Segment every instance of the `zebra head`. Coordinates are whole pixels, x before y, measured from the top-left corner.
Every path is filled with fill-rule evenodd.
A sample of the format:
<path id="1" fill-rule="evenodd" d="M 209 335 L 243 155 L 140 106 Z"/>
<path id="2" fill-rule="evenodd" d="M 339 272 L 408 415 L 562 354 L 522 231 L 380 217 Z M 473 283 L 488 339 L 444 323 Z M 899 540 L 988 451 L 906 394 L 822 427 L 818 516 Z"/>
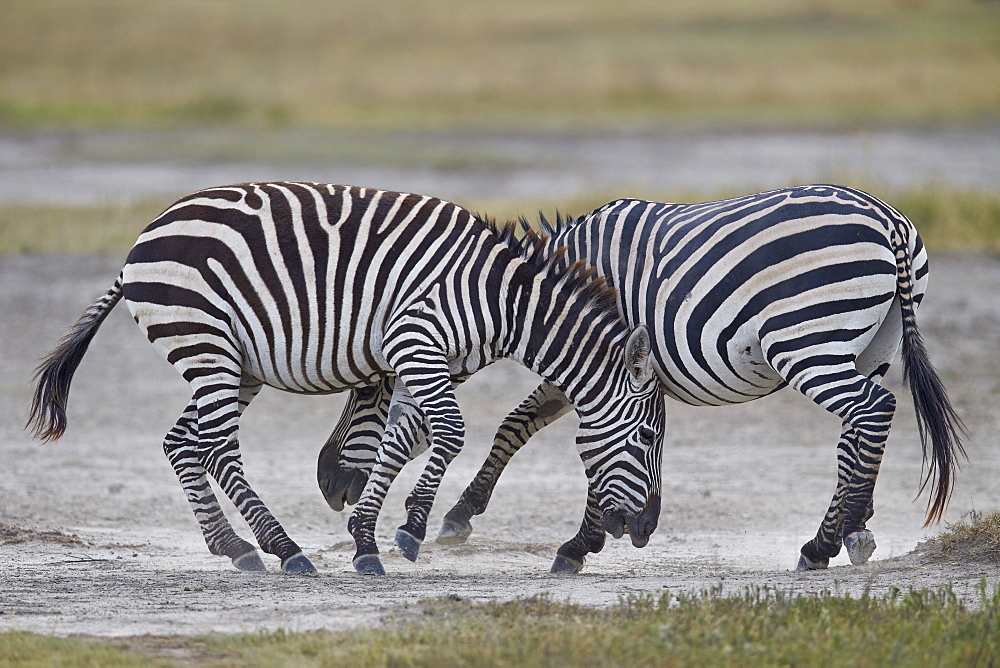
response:
<path id="1" fill-rule="evenodd" d="M 644 547 L 657 524 L 660 509 L 662 440 L 665 423 L 665 408 L 661 389 L 652 365 L 650 335 L 645 326 L 639 325 L 630 335 L 621 352 L 621 363 L 615 365 L 615 374 L 596 400 L 576 405 L 581 421 L 577 435 L 577 449 L 585 465 L 591 491 L 602 514 L 601 525 L 617 539 L 627 532 L 636 547 Z"/>
<path id="2" fill-rule="evenodd" d="M 334 511 L 342 511 L 346 505 L 354 505 L 360 497 L 375 459 L 385 427 L 394 384 L 393 378 L 386 378 L 374 385 L 352 390 L 341 418 L 321 450 L 317 468 L 317 482 L 328 504 Z"/>

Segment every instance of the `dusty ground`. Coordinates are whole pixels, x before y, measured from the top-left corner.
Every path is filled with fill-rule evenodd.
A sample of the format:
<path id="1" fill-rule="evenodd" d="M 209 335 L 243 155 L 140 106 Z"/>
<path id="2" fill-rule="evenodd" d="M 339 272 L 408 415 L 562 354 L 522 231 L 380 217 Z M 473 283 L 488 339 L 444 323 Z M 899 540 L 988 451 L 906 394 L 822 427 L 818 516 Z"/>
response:
<path id="1" fill-rule="evenodd" d="M 402 516 L 402 499 L 418 473 L 413 464 L 401 476 L 388 499 L 379 532 L 388 577 L 364 578 L 353 574 L 346 516 L 328 510 L 315 483 L 315 458 L 342 405 L 343 397 L 309 398 L 265 391 L 248 411 L 241 432 L 248 479 L 321 571 L 318 577 L 282 576 L 275 558 L 267 556 L 268 574 L 243 574 L 208 552 L 159 443 L 188 399 L 187 386 L 142 338 L 122 306 L 111 314 L 77 374 L 70 405 L 70 429 L 59 443 L 41 446 L 22 433 L 32 367 L 80 313 L 117 276 L 120 258 L 15 257 L 0 260 L 0 628 L 103 635 L 180 634 L 282 627 L 291 629 L 342 628 L 372 622 L 390 613 L 394 605 L 436 595 L 503 599 L 540 593 L 593 605 L 612 604 L 623 594 L 766 585 L 792 591 L 860 592 L 952 584 L 959 595 L 970 597 L 981 578 L 1000 583 L 1000 567 L 975 564 L 932 564 L 907 553 L 937 529 L 921 530 L 924 499 L 911 504 L 920 476 L 920 456 L 911 404 L 903 392 L 876 493 L 876 515 L 870 523 L 879 544 L 871 565 L 853 568 L 842 554 L 826 572 L 792 572 L 800 544 L 813 535 L 834 487 L 837 422 L 788 391 L 744 406 L 696 409 L 670 403 L 665 464 L 665 501 L 658 531 L 643 551 L 613 539 L 579 576 L 549 577 L 547 570 L 556 547 L 575 532 L 582 510 L 586 482 L 571 445 L 575 425 L 571 417 L 543 432 L 515 459 L 468 545 L 450 548 L 427 543 L 416 565 L 406 561 L 389 545 Z M 932 257 L 930 293 L 918 316 L 933 356 L 969 429 L 968 454 L 947 518 L 952 522 L 969 510 L 994 511 L 1000 508 L 1000 296 L 1000 260 L 975 256 Z M 446 478 L 430 524 L 434 528 L 483 459 L 494 426 L 536 383 L 534 375 L 506 361 L 482 372 L 459 391 L 469 425 L 469 442 Z M 898 369 L 887 382 L 900 391 Z"/>

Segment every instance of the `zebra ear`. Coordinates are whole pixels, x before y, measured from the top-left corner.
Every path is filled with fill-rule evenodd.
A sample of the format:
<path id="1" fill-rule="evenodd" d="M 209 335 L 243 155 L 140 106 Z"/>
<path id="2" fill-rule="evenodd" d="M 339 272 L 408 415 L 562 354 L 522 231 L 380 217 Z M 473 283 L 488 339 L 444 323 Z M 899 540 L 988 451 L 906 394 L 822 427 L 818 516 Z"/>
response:
<path id="1" fill-rule="evenodd" d="M 625 362 L 632 378 L 633 384 L 637 386 L 645 384 L 652 376 L 651 341 L 648 329 L 645 325 L 641 324 L 633 329 L 625 345 Z"/>

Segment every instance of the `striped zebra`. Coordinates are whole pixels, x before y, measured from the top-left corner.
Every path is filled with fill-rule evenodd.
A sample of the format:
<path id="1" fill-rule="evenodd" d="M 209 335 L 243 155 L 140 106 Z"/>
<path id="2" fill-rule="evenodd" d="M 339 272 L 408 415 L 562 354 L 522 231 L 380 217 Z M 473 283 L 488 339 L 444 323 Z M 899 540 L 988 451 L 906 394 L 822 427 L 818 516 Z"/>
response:
<path id="1" fill-rule="evenodd" d="M 789 385 L 842 420 L 836 492 L 816 535 L 802 547 L 797 566 L 800 570 L 824 568 L 844 545 L 853 564 L 866 563 L 875 548 L 874 535 L 865 526 L 873 513 L 872 494 L 895 406 L 895 396 L 880 384 L 902 341 L 904 374 L 914 401 L 927 472 L 919 490 L 931 485 L 936 491 L 928 503 L 927 522 L 939 521 L 947 505 L 961 447 L 962 426 L 931 363 L 916 324 L 915 311 L 925 293 L 928 271 L 926 251 L 912 223 L 891 206 L 859 190 L 827 185 L 811 185 L 698 204 L 667 204 L 629 199 L 616 200 L 576 220 L 541 221 L 550 236 L 550 248 L 566 247 L 565 260 L 587 259 L 617 289 L 619 311 L 630 325 L 644 324 L 652 331 L 654 368 L 667 396 L 691 405 L 723 405 L 750 401 Z M 501 425 L 481 471 L 446 516 L 438 541 L 461 542 L 472 532 L 471 517 L 484 511 L 502 468 L 531 435 L 570 410 L 559 390 L 544 382 Z M 385 383 L 354 399 L 320 455 L 317 473 L 321 488 L 334 510 L 354 501 L 372 455 L 372 437 L 385 421 L 382 396 L 392 388 Z M 603 527 L 595 521 L 592 496 L 578 537 L 561 547 L 552 571 L 579 571 L 587 554 L 603 547 Z"/>
<path id="2" fill-rule="evenodd" d="M 239 570 L 265 569 L 256 548 L 233 531 L 215 497 L 209 475 L 229 497 L 250 526 L 260 548 L 279 557 L 286 574 L 316 571 L 244 478 L 237 436 L 240 415 L 264 385 L 302 394 L 324 394 L 372 385 L 389 374 L 396 378 L 380 453 L 348 527 L 357 544 L 354 567 L 363 574 L 384 574 L 374 536 L 375 523 L 388 487 L 410 453 L 395 435 L 426 419 L 432 433 L 430 462 L 406 502 L 407 518 L 395 537 L 406 557 L 415 561 L 440 477 L 463 443 L 464 423 L 451 385 L 502 357 L 512 357 L 558 386 L 583 416 L 576 442 L 603 518 L 610 526 L 624 521 L 644 541 L 655 527 L 658 512 L 664 407 L 651 365 L 649 333 L 643 325 L 629 331 L 614 308 L 614 292 L 583 263 L 542 256 L 542 238 L 517 239 L 511 227 L 498 227 L 451 203 L 430 197 L 360 188 L 308 183 L 261 183 L 212 188 L 183 197 L 143 230 L 109 292 L 92 305 L 39 367 L 29 424 L 37 438 L 60 438 L 66 427 L 66 402 L 72 375 L 101 323 L 123 297 L 145 336 L 191 385 L 193 398 L 164 440 L 164 450 L 190 502 L 212 554 L 228 556 Z"/>

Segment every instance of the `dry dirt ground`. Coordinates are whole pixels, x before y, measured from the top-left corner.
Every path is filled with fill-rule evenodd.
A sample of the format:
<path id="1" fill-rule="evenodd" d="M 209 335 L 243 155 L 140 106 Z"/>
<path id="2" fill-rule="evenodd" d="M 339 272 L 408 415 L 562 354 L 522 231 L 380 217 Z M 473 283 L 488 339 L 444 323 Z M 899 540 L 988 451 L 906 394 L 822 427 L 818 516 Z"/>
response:
<path id="1" fill-rule="evenodd" d="M 268 555 L 268 574 L 236 572 L 226 559 L 210 556 L 179 486 L 160 448 L 161 439 L 189 398 L 187 386 L 142 338 L 122 305 L 111 314 L 78 372 L 70 403 L 70 429 L 62 441 L 47 446 L 31 441 L 23 431 L 33 366 L 80 313 L 118 274 L 120 258 L 21 257 L 0 259 L 0 630 L 23 629 L 52 634 L 134 635 L 245 631 L 266 628 L 335 629 L 375 623 L 404 603 L 448 593 L 471 599 L 503 599 L 540 594 L 590 605 L 613 605 L 621 595 L 769 586 L 788 591 L 850 593 L 951 585 L 960 596 L 975 599 L 974 586 L 985 576 L 992 586 L 1000 582 L 1000 567 L 971 563 L 932 563 L 910 552 L 937 528 L 921 529 L 924 499 L 912 503 L 922 470 L 912 405 L 901 389 L 898 368 L 886 382 L 901 397 L 875 497 L 876 514 L 869 524 L 879 543 L 870 565 L 853 568 L 843 554 L 824 572 L 795 573 L 798 547 L 814 533 L 834 488 L 837 421 L 789 391 L 738 407 L 694 408 L 671 403 L 664 466 L 664 502 L 659 528 L 645 550 L 614 539 L 576 576 L 551 576 L 546 572 L 558 545 L 575 532 L 583 509 L 586 480 L 571 445 L 575 423 L 571 416 L 542 432 L 513 462 L 466 546 L 425 545 L 416 564 L 407 563 L 390 544 L 402 516 L 402 501 L 420 467 L 409 465 L 392 490 L 378 529 L 388 576 L 366 579 L 353 573 L 346 514 L 329 511 L 315 483 L 315 455 L 343 405 L 343 397 L 301 397 L 265 390 L 245 416 L 241 437 L 248 479 L 321 571 L 317 577 L 284 576 Z M 996 511 L 1000 504 L 1000 260 L 981 256 L 932 256 L 930 291 L 918 317 L 934 359 L 969 430 L 968 452 L 946 520 L 954 521 L 969 510 Z M 495 425 L 537 383 L 534 376 L 512 362 L 500 362 L 472 379 L 459 393 L 469 426 L 468 444 L 447 475 L 431 520 L 432 531 L 483 459 Z M 245 526 L 228 506 L 236 527 L 248 536 Z"/>

